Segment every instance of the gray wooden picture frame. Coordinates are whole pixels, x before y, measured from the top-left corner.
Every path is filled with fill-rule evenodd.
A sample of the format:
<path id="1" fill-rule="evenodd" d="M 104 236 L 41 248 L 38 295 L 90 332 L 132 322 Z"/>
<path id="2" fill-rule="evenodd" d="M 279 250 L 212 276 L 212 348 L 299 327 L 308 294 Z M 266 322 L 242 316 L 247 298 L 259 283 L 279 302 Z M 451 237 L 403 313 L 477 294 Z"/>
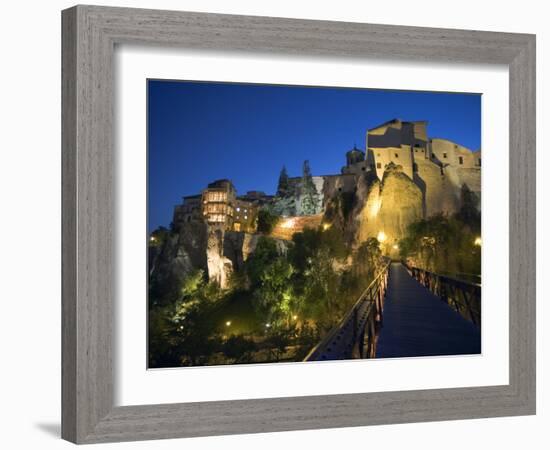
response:
<path id="1" fill-rule="evenodd" d="M 76 443 L 88 443 L 357 426 L 397 423 L 535 414 L 535 39 L 533 35 L 258 17 L 87 6 L 76 6 L 62 12 L 62 236 L 62 437 Z M 355 58 L 385 58 L 421 61 L 503 64 L 509 67 L 510 109 L 510 171 L 509 384 L 498 386 L 262 399 L 114 407 L 113 398 L 114 226 L 113 56 L 115 45 L 125 43 L 202 49 Z"/>

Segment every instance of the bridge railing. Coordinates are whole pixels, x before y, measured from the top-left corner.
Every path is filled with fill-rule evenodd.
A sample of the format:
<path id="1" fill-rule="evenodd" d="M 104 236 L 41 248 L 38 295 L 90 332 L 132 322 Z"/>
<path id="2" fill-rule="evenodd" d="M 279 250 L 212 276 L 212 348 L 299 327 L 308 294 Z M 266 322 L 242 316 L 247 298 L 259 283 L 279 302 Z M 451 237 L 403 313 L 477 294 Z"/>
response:
<path id="1" fill-rule="evenodd" d="M 426 287 L 434 294 L 439 297 L 452 308 L 468 320 L 472 321 L 479 329 L 481 326 L 481 284 L 468 282 L 415 267 L 405 265 L 412 277 Z"/>
<path id="2" fill-rule="evenodd" d="M 335 360 L 365 358 L 371 358 L 375 356 L 376 343 L 378 331 L 382 321 L 382 309 L 388 282 L 389 267 L 392 261 L 384 260 L 383 266 L 373 281 L 363 292 L 353 307 L 338 325 L 334 327 L 320 343 L 311 350 L 303 361 Z"/>

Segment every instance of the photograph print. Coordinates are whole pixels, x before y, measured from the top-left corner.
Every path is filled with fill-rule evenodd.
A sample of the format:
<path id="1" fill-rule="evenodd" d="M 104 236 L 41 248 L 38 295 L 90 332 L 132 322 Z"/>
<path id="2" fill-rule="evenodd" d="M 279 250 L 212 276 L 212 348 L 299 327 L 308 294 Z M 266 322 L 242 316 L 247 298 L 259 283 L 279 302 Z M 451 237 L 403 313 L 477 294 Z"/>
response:
<path id="1" fill-rule="evenodd" d="M 147 241 L 148 286 L 147 361 L 149 369 L 218 365 L 309 362 L 357 359 L 479 355 L 481 351 L 481 94 L 165 80 L 151 79 L 147 81 L 148 196 Z"/>

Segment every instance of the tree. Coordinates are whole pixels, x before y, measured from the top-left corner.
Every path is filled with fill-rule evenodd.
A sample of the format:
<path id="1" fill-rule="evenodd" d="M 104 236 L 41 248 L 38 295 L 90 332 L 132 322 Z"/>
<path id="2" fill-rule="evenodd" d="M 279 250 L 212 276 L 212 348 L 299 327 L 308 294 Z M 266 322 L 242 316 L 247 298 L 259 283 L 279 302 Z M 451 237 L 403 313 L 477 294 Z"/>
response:
<path id="1" fill-rule="evenodd" d="M 477 195 L 469 189 L 467 185 L 463 183 L 461 190 L 461 207 L 456 216 L 460 220 L 471 227 L 473 231 L 480 231 L 481 223 L 481 217 L 478 208 L 479 201 Z"/>
<path id="2" fill-rule="evenodd" d="M 320 200 L 318 192 L 313 180 L 308 160 L 304 160 L 301 184 L 301 209 L 303 215 L 312 215 L 318 213 Z"/>
<path id="3" fill-rule="evenodd" d="M 480 247 L 475 245 L 476 233 L 471 226 L 459 219 L 461 214 L 449 217 L 439 214 L 414 223 L 408 226 L 405 238 L 400 241 L 399 245 L 401 257 L 405 259 L 410 259 L 413 264 L 424 269 L 444 274 L 450 274 L 459 278 L 464 274 L 479 275 L 481 268 L 481 256 Z"/>
<path id="4" fill-rule="evenodd" d="M 253 353 L 257 350 L 257 346 L 254 341 L 241 335 L 231 336 L 223 345 L 222 351 L 227 358 L 234 360 L 234 363 L 240 363 L 251 362 L 253 358 Z"/>
<path id="5" fill-rule="evenodd" d="M 284 165 L 281 171 L 278 182 L 277 195 L 279 197 L 285 198 L 289 196 L 291 192 L 290 193 L 290 188 L 289 179 L 286 167 Z"/>
<path id="6" fill-rule="evenodd" d="M 256 247 L 253 253 L 250 255 L 245 264 L 245 270 L 250 281 L 251 286 L 254 288 L 261 284 L 261 277 L 267 266 L 275 259 L 279 256 L 276 241 L 269 237 L 261 236 L 258 240 Z"/>
<path id="7" fill-rule="evenodd" d="M 294 268 L 283 255 L 276 258 L 266 265 L 260 275 L 260 283 L 254 294 L 256 300 L 255 304 L 258 311 L 266 318 L 266 322 L 275 325 L 280 325 L 289 319 L 293 309 L 296 309 L 293 300 L 291 278 L 294 272 Z"/>
<path id="8" fill-rule="evenodd" d="M 374 276 L 380 260 L 381 254 L 380 244 L 377 238 L 371 237 L 361 244 L 357 250 L 355 258 L 355 266 L 359 273 L 367 274 Z"/>
<path id="9" fill-rule="evenodd" d="M 265 208 L 261 208 L 258 214 L 258 220 L 257 231 L 261 233 L 270 234 L 277 223 L 280 219 L 278 215 L 274 214 Z"/>

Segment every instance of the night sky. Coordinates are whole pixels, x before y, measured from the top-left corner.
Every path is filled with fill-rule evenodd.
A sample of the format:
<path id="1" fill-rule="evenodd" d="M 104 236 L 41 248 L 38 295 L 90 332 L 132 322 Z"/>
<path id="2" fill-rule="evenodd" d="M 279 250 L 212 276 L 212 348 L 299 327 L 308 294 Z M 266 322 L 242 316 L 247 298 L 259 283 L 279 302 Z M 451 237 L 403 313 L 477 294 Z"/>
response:
<path id="1" fill-rule="evenodd" d="M 251 189 L 274 194 L 280 170 L 285 164 L 290 176 L 300 176 L 303 160 L 309 159 L 313 175 L 337 174 L 345 163 L 345 152 L 355 145 L 364 150 L 366 130 L 396 117 L 407 121 L 428 120 L 428 136 L 446 138 L 474 150 L 481 147 L 481 95 L 354 89 L 148 80 L 148 172 L 149 206 L 148 227 L 150 232 L 160 225 L 168 226 L 172 219 L 173 207 L 181 201 L 181 196 L 197 194 L 211 181 L 222 178 L 231 178 L 239 195 Z"/>

